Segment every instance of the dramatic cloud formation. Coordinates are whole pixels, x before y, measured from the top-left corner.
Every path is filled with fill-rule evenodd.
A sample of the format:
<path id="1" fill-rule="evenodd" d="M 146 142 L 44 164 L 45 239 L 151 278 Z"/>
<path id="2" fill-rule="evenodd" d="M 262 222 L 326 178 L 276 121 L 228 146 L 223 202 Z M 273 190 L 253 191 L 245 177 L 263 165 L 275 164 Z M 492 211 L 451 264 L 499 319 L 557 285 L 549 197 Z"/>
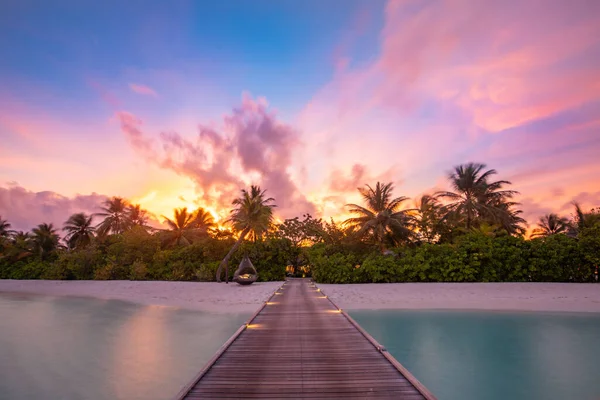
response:
<path id="1" fill-rule="evenodd" d="M 211 207 L 223 213 L 233 198 L 239 195 L 239 190 L 251 184 L 258 184 L 277 200 L 277 213 L 281 218 L 291 217 L 306 212 L 314 213 L 315 208 L 299 191 L 291 176 L 294 149 L 299 146 L 298 135 L 290 126 L 278 121 L 276 115 L 268 109 L 268 105 L 264 99 L 255 100 L 245 94 L 240 106 L 224 117 L 220 124 L 200 125 L 198 135 L 194 138 L 187 138 L 176 132 L 161 132 L 156 143 L 141 131 L 142 121 L 130 113 L 120 112 L 116 115 L 120 121 L 122 130 L 131 144 L 145 159 L 193 180 L 197 185 L 198 194 L 202 200 L 201 205 Z"/>
<path id="2" fill-rule="evenodd" d="M 134 92 L 143 95 L 145 95 L 153 97 L 158 97 L 158 95 L 155 90 L 147 86 L 133 83 L 129 83 L 129 88 Z"/>
<path id="3" fill-rule="evenodd" d="M 81 23 L 90 12 L 87 7 L 70 10 L 68 17 L 55 7 L 39 1 L 33 14 L 26 8 L 8 8 L 3 26 L 13 39 L 0 43 L 6 63 L 0 64 L 0 181 L 16 180 L 34 193 L 50 190 L 69 196 L 93 191 L 132 198 L 157 215 L 171 215 L 173 207 L 205 207 L 224 218 L 240 189 L 257 183 L 278 201 L 278 217 L 293 217 L 309 211 L 319 217 L 344 219 L 344 204 L 362 201 L 355 188 L 380 181 L 395 183 L 395 195 L 412 197 L 447 188 L 446 173 L 455 165 L 471 161 L 484 163 L 498 171 L 497 178 L 511 180 L 526 217 L 532 224 L 545 212 L 571 213 L 574 199 L 587 209 L 599 205 L 600 179 L 600 2 L 552 0 L 429 0 L 349 1 L 346 8 L 333 7 L 328 2 L 308 1 L 274 7 L 264 4 L 221 9 L 220 3 L 208 9 L 192 2 L 180 8 L 166 5 L 140 13 L 138 7 L 125 4 L 118 14 L 126 23 L 114 24 L 112 8 L 98 4 L 98 24 L 113 27 L 112 33 L 99 37 L 95 27 Z M 243 89 L 264 95 L 277 107 L 277 115 L 264 99 L 245 98 L 230 112 Z M 222 30 L 224 15 L 232 21 L 262 21 L 240 30 Z M 196 30 L 195 11 L 215 23 Z M 50 57 L 47 49 L 64 56 L 65 62 Z M 31 51 L 23 52 L 22 38 L 26 37 Z M 32 205 L 32 214 L 45 215 Z M 55 24 L 64 17 L 69 23 Z"/>
<path id="4" fill-rule="evenodd" d="M 391 0 L 386 4 L 379 54 L 371 63 L 353 68 L 337 69 L 334 78 L 313 97 L 299 118 L 299 126 L 307 133 L 306 142 L 314 145 L 306 150 L 314 157 L 328 160 L 325 170 L 350 170 L 358 158 L 375 172 L 384 171 L 392 165 L 405 173 L 404 183 L 396 191 L 415 197 L 428 187 L 438 186 L 439 176 L 454 165 L 470 161 L 484 162 L 499 171 L 499 178 L 509 178 L 522 193 L 523 207 L 528 217 L 539 212 L 559 208 L 582 192 L 600 190 L 597 174 L 600 170 L 600 139 L 598 135 L 600 102 L 600 3 L 584 1 L 569 3 L 558 0 L 524 2 L 513 0 L 505 2 L 458 0 Z M 332 172 L 331 190 L 355 183 L 344 179 L 339 172 Z M 353 170 L 351 178 L 361 179 L 360 170 Z M 586 206 L 593 206 L 592 197 L 583 197 Z M 561 187 L 561 196 L 551 196 L 557 186 Z"/>
<path id="5" fill-rule="evenodd" d="M 51 191 L 33 192 L 13 183 L 7 187 L 0 187 L 0 215 L 11 223 L 12 229 L 17 230 L 29 231 L 42 222 L 51 223 L 60 230 L 65 222 L 73 213 L 82 212 L 89 214 L 97 212 L 102 203 L 108 197 L 94 193 L 87 195 L 78 195 L 70 198 Z"/>

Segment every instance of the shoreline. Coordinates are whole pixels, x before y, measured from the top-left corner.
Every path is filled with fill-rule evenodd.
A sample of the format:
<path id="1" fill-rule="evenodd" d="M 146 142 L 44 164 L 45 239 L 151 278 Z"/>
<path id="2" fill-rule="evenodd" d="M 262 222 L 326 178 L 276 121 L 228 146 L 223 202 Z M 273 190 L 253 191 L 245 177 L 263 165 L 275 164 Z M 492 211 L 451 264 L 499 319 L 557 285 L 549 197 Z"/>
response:
<path id="1" fill-rule="evenodd" d="M 410 310 L 421 311 L 430 310 L 445 311 L 449 310 L 460 311 L 541 312 L 590 313 L 600 313 L 600 284 L 590 283 L 439 283 L 375 283 L 350 285 L 332 284 L 317 284 L 340 308 L 348 310 Z"/>
<path id="2" fill-rule="evenodd" d="M 143 281 L 60 281 L 38 280 L 0 280 L 0 294 L 17 295 L 93 298 L 103 300 L 118 300 L 148 306 L 164 306 L 213 313 L 252 313 L 270 297 L 275 290 L 281 286 L 282 282 L 260 282 L 247 286 L 242 286 L 235 283 L 197 282 Z"/>
<path id="3" fill-rule="evenodd" d="M 420 311 L 431 310 L 478 311 L 600 313 L 600 284 L 560 283 L 380 283 L 376 284 L 317 284 L 340 308 L 348 310 L 409 310 Z M 104 300 L 118 300 L 148 306 L 165 306 L 214 313 L 253 313 L 283 282 L 260 282 L 247 286 L 210 282 L 130 281 L 56 281 L 34 280 L 0 280 L 0 293 L 11 295 L 30 295 L 93 298 Z"/>

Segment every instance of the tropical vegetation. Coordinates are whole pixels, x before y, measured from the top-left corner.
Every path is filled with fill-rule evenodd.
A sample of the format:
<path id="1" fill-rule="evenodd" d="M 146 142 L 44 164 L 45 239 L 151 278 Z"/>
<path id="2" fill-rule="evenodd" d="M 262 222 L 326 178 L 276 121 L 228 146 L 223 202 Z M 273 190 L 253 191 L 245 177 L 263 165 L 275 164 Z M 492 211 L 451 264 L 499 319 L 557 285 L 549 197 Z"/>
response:
<path id="1" fill-rule="evenodd" d="M 239 197 L 233 200 L 229 218 L 219 226 L 209 210 L 178 208 L 171 217 L 163 216 L 163 227 L 150 227 L 151 215 L 140 206 L 118 196 L 101 203 L 96 214 L 74 213 L 63 223 L 61 239 L 59 229 L 48 223 L 39 224 L 30 232 L 15 231 L 7 216 L 0 216 L 0 279 L 104 279 L 216 281 L 231 279 L 235 265 L 247 254 L 259 272 L 259 280 L 281 280 L 287 275 L 301 276 L 312 275 L 317 282 L 340 283 L 385 282 L 470 282 L 527 281 L 594 282 L 600 262 L 600 209 L 585 210 L 574 202 L 572 217 L 551 213 L 540 217 L 536 227 L 527 227 L 510 181 L 495 179 L 496 171 L 478 163 L 468 163 L 454 168 L 448 175 L 451 190 L 425 194 L 414 200 L 396 194 L 392 183 L 378 182 L 357 188 L 363 202 L 346 205 L 350 217 L 344 221 L 318 219 L 308 214 L 275 222 L 274 217 L 275 200 L 257 185 L 241 191 Z"/>

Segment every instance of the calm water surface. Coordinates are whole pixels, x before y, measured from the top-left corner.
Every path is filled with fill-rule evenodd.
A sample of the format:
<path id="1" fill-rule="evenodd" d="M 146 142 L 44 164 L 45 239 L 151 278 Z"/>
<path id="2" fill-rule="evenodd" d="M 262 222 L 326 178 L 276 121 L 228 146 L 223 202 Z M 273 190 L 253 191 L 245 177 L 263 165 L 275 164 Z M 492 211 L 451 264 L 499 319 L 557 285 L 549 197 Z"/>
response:
<path id="1" fill-rule="evenodd" d="M 467 399 L 489 400 L 512 399 L 575 400 L 600 399 L 600 314 L 566 313 L 528 313 L 433 311 L 402 311 L 396 310 L 364 311 L 350 311 L 351 316 L 381 343 L 430 390 L 441 400 L 463 400 Z"/>
<path id="2" fill-rule="evenodd" d="M 214 314 L 182 310 L 168 307 L 142 306 L 124 302 L 79 298 L 66 298 L 0 294 L 0 399 L 133 399 L 170 399 L 187 383 L 188 383 L 217 350 L 249 316 L 249 314 Z"/>

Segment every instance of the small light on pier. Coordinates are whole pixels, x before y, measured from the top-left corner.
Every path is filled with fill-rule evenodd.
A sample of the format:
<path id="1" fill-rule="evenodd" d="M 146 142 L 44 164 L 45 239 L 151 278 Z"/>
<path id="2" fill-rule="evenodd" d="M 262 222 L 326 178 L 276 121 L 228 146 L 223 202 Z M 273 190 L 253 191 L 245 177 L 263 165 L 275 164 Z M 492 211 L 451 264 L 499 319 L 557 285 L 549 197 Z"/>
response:
<path id="1" fill-rule="evenodd" d="M 327 310 L 328 313 L 341 313 L 341 310 L 339 309 L 335 309 L 331 310 Z"/>
<path id="2" fill-rule="evenodd" d="M 268 302 L 265 304 L 270 305 L 276 305 L 280 303 L 276 302 Z"/>
<path id="3" fill-rule="evenodd" d="M 325 295 L 323 296 L 318 296 L 317 298 L 325 299 L 328 297 Z"/>
<path id="4" fill-rule="evenodd" d="M 252 324 L 247 324 L 246 327 L 248 329 L 256 329 L 261 328 L 261 324 L 257 324 L 256 323 Z"/>

